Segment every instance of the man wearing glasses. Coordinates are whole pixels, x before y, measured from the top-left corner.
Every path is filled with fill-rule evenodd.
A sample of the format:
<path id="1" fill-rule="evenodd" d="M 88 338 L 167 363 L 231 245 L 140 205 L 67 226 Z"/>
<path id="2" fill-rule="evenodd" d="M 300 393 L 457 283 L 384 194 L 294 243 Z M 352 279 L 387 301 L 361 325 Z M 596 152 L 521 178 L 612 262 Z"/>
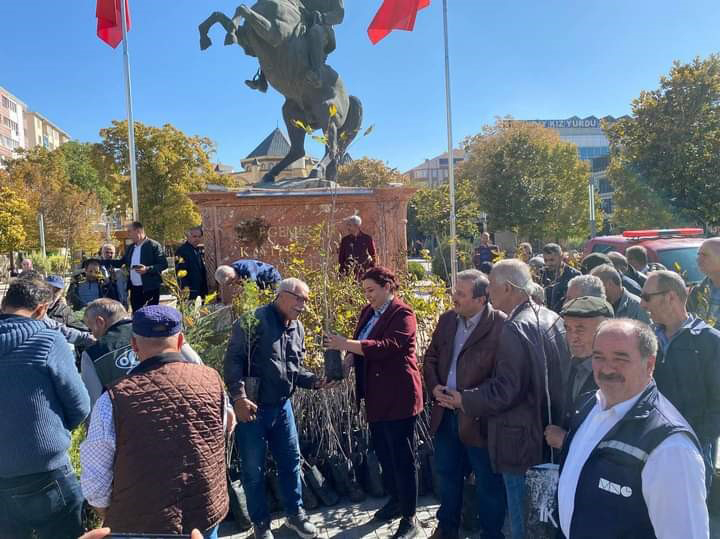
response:
<path id="1" fill-rule="evenodd" d="M 688 313 L 687 308 L 688 293 L 684 281 L 677 273 L 670 271 L 656 271 L 649 274 L 643 290 L 641 304 L 650 314 L 655 324 L 655 331 L 659 346 L 654 376 L 659 390 L 683 415 L 697 435 L 706 461 L 707 487 L 713 474 L 714 466 L 712 449 L 720 435 L 720 333 L 702 320 Z"/>
<path id="2" fill-rule="evenodd" d="M 272 539 L 270 528 L 270 515 L 265 496 L 265 456 L 268 445 L 276 462 L 286 516 L 286 525 L 301 537 L 312 538 L 318 533 L 303 511 L 298 436 L 290 398 L 297 386 L 306 389 L 320 389 L 328 385 L 301 364 L 305 354 L 303 325 L 298 319 L 305 309 L 309 296 L 308 286 L 299 279 L 289 278 L 279 282 L 277 294 L 273 302 L 255 310 L 257 323 L 251 331 L 241 318 L 235 323 L 225 357 L 224 374 L 239 422 L 236 431 L 236 439 L 242 463 L 243 485 L 247 495 L 248 507 L 256 539 Z M 250 391 L 260 383 L 255 396 Z"/>

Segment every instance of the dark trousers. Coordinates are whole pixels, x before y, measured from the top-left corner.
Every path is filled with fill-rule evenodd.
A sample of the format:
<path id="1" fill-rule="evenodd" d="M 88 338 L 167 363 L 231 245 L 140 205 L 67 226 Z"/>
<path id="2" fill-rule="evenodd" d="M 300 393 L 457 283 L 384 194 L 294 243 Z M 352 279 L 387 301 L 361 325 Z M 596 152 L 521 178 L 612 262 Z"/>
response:
<path id="1" fill-rule="evenodd" d="M 133 312 L 147 305 L 159 305 L 160 289 L 152 290 L 144 290 L 142 286 L 138 286 L 130 285 L 130 301 Z"/>
<path id="2" fill-rule="evenodd" d="M 391 501 L 398 501 L 402 517 L 412 517 L 416 514 L 417 496 L 417 474 L 416 449 L 414 435 L 416 417 L 411 417 L 406 419 L 387 421 L 371 422 L 369 426 L 373 445 L 381 465 L 383 482 L 386 493 L 390 496 Z"/>
<path id="3" fill-rule="evenodd" d="M 437 516 L 441 529 L 448 533 L 458 532 L 460 526 L 463 501 L 464 480 L 471 469 L 475 473 L 476 507 L 483 532 L 483 539 L 503 539 L 502 530 L 506 511 L 505 490 L 502 475 L 493 472 L 487 448 L 465 446 L 460 440 L 458 425 L 458 415 L 449 410 L 444 410 L 442 421 L 435 437 L 435 461 L 438 474 L 441 479 L 440 487 L 441 503 Z"/>
<path id="4" fill-rule="evenodd" d="M 0 539 L 30 539 L 34 530 L 38 539 L 77 539 L 83 532 L 81 515 L 83 500 L 80 484 L 71 466 L 64 466 L 54 471 L 4 479 L 0 478 Z"/>

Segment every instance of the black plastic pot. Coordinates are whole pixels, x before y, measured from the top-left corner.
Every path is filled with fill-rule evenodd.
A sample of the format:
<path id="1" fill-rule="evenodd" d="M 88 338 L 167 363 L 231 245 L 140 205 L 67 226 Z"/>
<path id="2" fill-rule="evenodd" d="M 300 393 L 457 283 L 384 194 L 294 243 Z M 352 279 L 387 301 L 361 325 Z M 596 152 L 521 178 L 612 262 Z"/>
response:
<path id="1" fill-rule="evenodd" d="M 248 399 L 254 403 L 257 404 L 259 400 L 260 389 L 260 385 L 261 379 L 258 377 L 246 377 L 244 380 L 245 388 L 245 392 Z"/>
<path id="2" fill-rule="evenodd" d="M 318 466 L 307 466 L 305 470 L 305 477 L 309 485 L 324 505 L 328 506 L 332 506 L 338 503 L 339 499 L 337 492 L 330 486 L 323 475 L 317 467 Z"/>
<path id="3" fill-rule="evenodd" d="M 306 479 L 305 475 L 305 471 L 304 469 L 301 470 L 302 490 L 302 495 L 303 505 L 306 510 L 314 510 L 320 506 L 320 502 L 309 485 Z"/>
<path id="4" fill-rule="evenodd" d="M 364 469 L 364 476 L 365 490 L 370 496 L 378 498 L 384 497 L 385 494 L 382 479 L 382 470 L 377 456 L 374 451 L 367 451 Z"/>
<path id="5" fill-rule="evenodd" d="M 246 531 L 253 527 L 249 516 L 246 497 L 241 481 L 239 479 L 233 480 L 228 479 L 228 484 L 230 507 L 230 511 L 236 526 L 241 531 Z"/>
<path id="6" fill-rule="evenodd" d="M 324 367 L 325 377 L 330 381 L 338 381 L 344 379 L 343 358 L 341 351 L 335 350 L 324 350 Z"/>

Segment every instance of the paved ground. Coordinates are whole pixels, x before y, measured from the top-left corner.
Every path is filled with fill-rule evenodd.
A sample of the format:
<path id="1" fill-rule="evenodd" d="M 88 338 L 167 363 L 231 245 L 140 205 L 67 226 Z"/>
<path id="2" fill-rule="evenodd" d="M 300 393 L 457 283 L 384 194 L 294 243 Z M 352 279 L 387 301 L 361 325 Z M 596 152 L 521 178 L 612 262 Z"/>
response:
<path id="1" fill-rule="evenodd" d="M 321 538 L 331 538 L 354 539 L 367 538 L 378 539 L 391 537 L 399 521 L 395 521 L 390 524 L 378 527 L 376 523 L 371 522 L 373 513 L 382 506 L 385 500 L 369 498 L 365 502 L 358 504 L 349 504 L 332 507 L 325 507 L 309 513 L 312 521 L 319 529 Z M 435 499 L 429 497 L 420 499 L 418 510 L 418 518 L 422 527 L 422 538 L 430 537 L 434 530 L 435 524 L 435 513 L 437 509 L 437 503 Z M 221 526 L 220 537 L 230 539 L 244 539 L 252 537 L 251 532 L 235 533 L 233 522 Z M 272 528 L 274 536 L 279 539 L 289 539 L 298 537 L 283 526 L 284 518 L 273 520 Z"/>
<path id="2" fill-rule="evenodd" d="M 379 527 L 371 521 L 374 511 L 380 508 L 385 499 L 370 499 L 360 504 L 348 504 L 322 508 L 310 513 L 311 520 L 319 529 L 321 538 L 356 539 L 368 538 L 375 539 L 386 539 L 391 537 L 397 525 L 398 521 Z M 418 511 L 418 518 L 422 528 L 420 538 L 429 538 L 433 532 L 436 524 L 435 515 L 438 506 L 435 498 L 426 497 L 419 500 Z M 237 533 L 233 523 L 226 523 L 220 527 L 220 537 L 227 539 L 252 539 L 252 532 Z M 279 539 L 297 539 L 296 535 L 283 526 L 284 519 L 280 518 L 273 521 L 272 528 L 274 536 Z M 720 539 L 720 519 L 714 518 L 711 522 L 711 530 L 710 539 Z M 461 539 L 480 539 L 480 534 L 461 534 Z M 506 537 L 510 537 L 507 530 Z"/>

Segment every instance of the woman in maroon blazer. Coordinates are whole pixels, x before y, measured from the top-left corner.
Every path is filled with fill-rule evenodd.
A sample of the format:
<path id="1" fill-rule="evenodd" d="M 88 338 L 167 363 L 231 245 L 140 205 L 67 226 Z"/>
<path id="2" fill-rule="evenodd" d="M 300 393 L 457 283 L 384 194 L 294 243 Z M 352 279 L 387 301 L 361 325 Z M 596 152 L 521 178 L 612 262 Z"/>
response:
<path id="1" fill-rule="evenodd" d="M 403 517 L 393 538 L 407 539 L 418 535 L 416 516 L 417 488 L 414 431 L 417 416 L 423 408 L 421 378 L 415 355 L 416 339 L 416 317 L 411 308 L 393 295 L 397 287 L 395 276 L 389 269 L 379 266 L 369 270 L 363 275 L 361 283 L 369 304 L 362 311 L 352 340 L 338 335 L 326 335 L 325 343 L 326 348 L 347 351 L 346 368 L 355 367 L 358 401 L 364 398 L 367 417 L 374 447 L 382 466 L 385 489 L 390 496 L 389 502 L 375 514 L 375 519 L 383 521 Z"/>

